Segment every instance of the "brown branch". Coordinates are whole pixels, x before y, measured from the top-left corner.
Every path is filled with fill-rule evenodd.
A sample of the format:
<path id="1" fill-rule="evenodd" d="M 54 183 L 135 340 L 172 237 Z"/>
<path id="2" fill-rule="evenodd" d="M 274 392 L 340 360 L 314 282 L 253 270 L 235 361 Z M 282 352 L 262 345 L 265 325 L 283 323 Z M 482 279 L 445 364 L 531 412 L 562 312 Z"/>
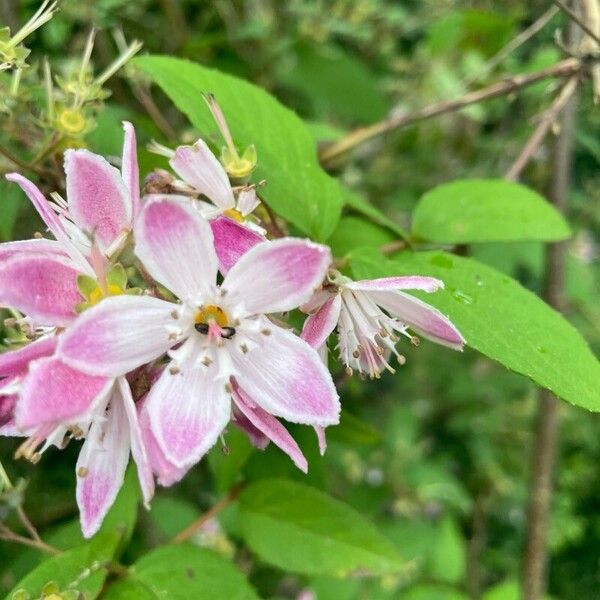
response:
<path id="1" fill-rule="evenodd" d="M 600 44 L 600 39 L 596 33 L 580 18 L 578 14 L 573 11 L 560 0 L 553 0 L 553 2 L 558 8 L 569 16 L 571 20 L 577 24 L 596 44 Z"/>
<path id="2" fill-rule="evenodd" d="M 568 80 L 550 106 L 543 112 L 536 128 L 523 147 L 519 155 L 504 177 L 509 180 L 517 180 L 533 156 L 556 121 L 560 113 L 576 91 L 578 83 L 578 77 L 576 76 Z"/>
<path id="3" fill-rule="evenodd" d="M 393 116 L 367 127 L 359 128 L 341 139 L 326 146 L 319 153 L 319 159 L 323 167 L 331 164 L 336 158 L 354 148 L 378 136 L 439 115 L 457 111 L 473 104 L 512 93 L 544 79 L 570 77 L 580 72 L 583 67 L 582 62 L 577 58 L 567 58 L 552 66 L 532 73 L 515 75 L 476 91 L 467 94 L 455 100 L 439 102 L 405 115 Z"/>
<path id="4" fill-rule="evenodd" d="M 163 115 L 158 107 L 155 103 L 151 93 L 142 85 L 131 79 L 129 81 L 133 92 L 136 98 L 159 129 L 168 139 L 176 139 L 177 135 L 175 131 L 168 121 Z"/>
<path id="5" fill-rule="evenodd" d="M 60 554 L 60 550 L 47 544 L 40 539 L 31 539 L 17 534 L 4 525 L 0 523 L 0 539 L 7 541 L 12 542 L 30 547 L 52 555 Z"/>
<path id="6" fill-rule="evenodd" d="M 213 518 L 236 499 L 241 491 L 244 484 L 240 483 L 232 487 L 226 495 L 217 502 L 209 509 L 178 534 L 170 541 L 173 543 L 181 543 L 189 539 L 208 521 Z"/>
<path id="7" fill-rule="evenodd" d="M 558 399 L 547 390 L 542 390 L 538 398 L 537 417 L 531 454 L 531 468 L 527 514 L 527 527 L 522 570 L 523 598 L 530 600 L 541 600 L 545 592 L 548 555 L 547 542 L 553 487 L 553 474 L 559 438 L 560 407 Z M 554 143 L 549 196 L 554 207 L 564 214 L 567 210 L 571 176 L 577 97 L 574 93 L 562 111 L 559 125 L 560 129 Z M 564 242 L 547 245 L 546 255 L 544 297 L 547 303 L 558 310 L 563 309 L 566 262 L 566 246 Z M 575 33 L 571 27 L 571 38 Z"/>

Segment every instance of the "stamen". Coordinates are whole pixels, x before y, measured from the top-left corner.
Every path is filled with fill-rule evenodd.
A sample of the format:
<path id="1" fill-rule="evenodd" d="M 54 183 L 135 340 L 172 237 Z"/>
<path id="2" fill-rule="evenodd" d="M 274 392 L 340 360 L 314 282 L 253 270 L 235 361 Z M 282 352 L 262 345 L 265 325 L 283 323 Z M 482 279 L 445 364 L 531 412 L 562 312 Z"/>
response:
<path id="1" fill-rule="evenodd" d="M 80 467 L 77 471 L 77 475 L 82 478 L 86 477 L 89 471 L 88 472 L 88 468 L 84 467 Z"/>

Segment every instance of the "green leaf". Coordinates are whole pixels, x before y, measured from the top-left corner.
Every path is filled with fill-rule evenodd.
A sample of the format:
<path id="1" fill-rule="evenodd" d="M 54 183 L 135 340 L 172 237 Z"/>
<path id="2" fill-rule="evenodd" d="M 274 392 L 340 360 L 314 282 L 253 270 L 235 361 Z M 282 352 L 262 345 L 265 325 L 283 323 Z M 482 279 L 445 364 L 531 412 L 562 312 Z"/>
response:
<path id="1" fill-rule="evenodd" d="M 409 274 L 433 276 L 445 281 L 445 289 L 432 294 L 415 294 L 448 315 L 465 337 L 468 345 L 516 372 L 526 376 L 565 400 L 593 411 L 600 411 L 600 364 L 579 332 L 559 313 L 551 308 L 538 297 L 507 276 L 472 259 L 459 257 L 441 252 L 403 252 L 394 260 L 387 259 L 369 249 L 355 251 L 352 256 L 352 269 L 356 279 Z"/>
<path id="2" fill-rule="evenodd" d="M 570 234 L 569 226 L 560 214 L 542 196 L 522 185 L 502 180 L 458 180 L 433 188 L 421 198 L 413 214 L 413 236 L 437 243 L 465 243 L 530 240 L 552 241 L 566 239 Z"/>
<path id="3" fill-rule="evenodd" d="M 408 590 L 400 596 L 400 600 L 468 600 L 468 597 L 461 592 L 449 587 L 439 585 L 425 584 L 420 584 Z"/>
<path id="4" fill-rule="evenodd" d="M 241 493 L 240 500 L 240 517 L 243 537 L 248 545 L 261 559 L 270 564 L 289 571 L 308 574 L 326 574 L 342 576 L 355 572 L 378 574 L 398 572 L 405 564 L 395 548 L 371 523 L 349 506 L 310 487 L 291 481 L 276 479 L 263 479 L 252 484 Z"/>
<path id="5" fill-rule="evenodd" d="M 430 557 L 429 571 L 433 578 L 440 581 L 457 584 L 464 578 L 466 565 L 466 551 L 465 542 L 461 533 L 453 519 L 450 517 L 445 517 L 440 523 L 437 531 L 436 542 L 433 547 Z"/>
<path id="6" fill-rule="evenodd" d="M 398 235 L 402 239 L 407 240 L 409 237 L 409 233 L 393 221 L 383 213 L 352 190 L 344 189 L 346 205 L 355 211 L 368 217 L 375 223 L 387 228 Z"/>
<path id="7" fill-rule="evenodd" d="M 51 582 L 55 582 L 61 591 L 74 590 L 85 593 L 85 598 L 95 598 L 101 590 L 107 574 L 106 563 L 111 560 L 121 540 L 121 536 L 115 531 L 98 534 L 88 543 L 62 553 L 43 562 L 30 572 L 19 582 L 8 596 L 10 599 L 18 590 L 23 590 L 33 598 L 40 597 L 43 587 Z"/>
<path id="8" fill-rule="evenodd" d="M 161 87 L 204 137 L 218 131 L 208 108 L 202 100 L 202 93 L 210 92 L 214 94 L 224 112 L 236 144 L 242 149 L 254 143 L 258 154 L 258 165 L 254 175 L 255 182 L 266 178 L 267 184 L 261 191 L 262 196 L 277 213 L 295 225 L 305 233 L 319 240 L 326 240 L 334 230 L 340 217 L 343 200 L 342 190 L 338 183 L 324 172 L 318 164 L 315 146 L 310 132 L 298 117 L 265 91 L 241 79 L 180 59 L 161 56 L 142 56 L 132 61 Z"/>
<path id="9" fill-rule="evenodd" d="M 187 544 L 160 547 L 144 556 L 131 567 L 129 575 L 121 582 L 110 588 L 103 597 L 108 600 L 156 600 L 168 598 L 170 600 L 187 600 L 191 598 L 209 598 L 213 600 L 258 600 L 258 597 L 244 577 L 229 561 L 212 551 Z"/>
<path id="10" fill-rule="evenodd" d="M 363 247 L 367 246 L 377 248 L 396 239 L 392 232 L 357 216 L 348 216 L 342 218 L 339 223 L 328 242 L 335 257 L 344 257 L 358 246 Z"/>
<path id="11" fill-rule="evenodd" d="M 520 583 L 517 581 L 506 581 L 489 588 L 483 595 L 481 600 L 521 600 L 522 596 Z M 543 600 L 552 600 L 551 596 L 547 595 L 544 595 Z"/>

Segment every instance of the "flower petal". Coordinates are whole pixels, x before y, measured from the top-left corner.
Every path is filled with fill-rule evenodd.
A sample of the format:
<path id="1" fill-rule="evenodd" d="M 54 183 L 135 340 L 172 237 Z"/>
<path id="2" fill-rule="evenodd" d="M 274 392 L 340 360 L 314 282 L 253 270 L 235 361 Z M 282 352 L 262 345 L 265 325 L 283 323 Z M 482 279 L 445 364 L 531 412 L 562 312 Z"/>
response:
<path id="1" fill-rule="evenodd" d="M 321 283 L 331 262 L 330 248 L 305 240 L 290 238 L 283 238 L 272 242 L 264 242 L 255 246 L 243 255 L 227 274 L 222 286 L 233 300 L 241 304 L 246 314 L 278 312 L 290 310 L 309 300 L 315 290 Z"/>
<path id="2" fill-rule="evenodd" d="M 314 313 L 308 316 L 304 323 L 301 337 L 312 347 L 317 350 L 321 348 L 326 343 L 327 339 L 336 326 L 340 315 L 341 305 L 341 296 L 338 294 L 332 296 Z"/>
<path id="3" fill-rule="evenodd" d="M 66 189 L 69 208 L 69 213 L 78 227 L 94 236 L 104 250 L 108 248 L 123 231 L 131 228 L 132 212 L 132 204 L 128 190 L 118 170 L 107 162 L 104 158 L 85 149 L 65 151 L 64 164 L 66 176 Z"/>
<path id="4" fill-rule="evenodd" d="M 263 331 L 268 330 L 270 334 L 262 336 L 262 344 L 247 353 L 233 353 L 232 357 L 238 374 L 236 378 L 239 385 L 256 403 L 271 414 L 293 422 L 323 426 L 337 424 L 339 420 L 340 405 L 338 395 L 329 372 L 322 362 L 317 352 L 297 336 L 265 320 Z"/>
<path id="5" fill-rule="evenodd" d="M 69 256 L 65 251 L 60 243 L 56 241 L 47 239 L 33 239 L 9 242 L 0 244 L 0 263 L 15 256 L 22 255 L 29 255 L 59 257 L 65 258 Z"/>
<path id="6" fill-rule="evenodd" d="M 17 173 L 10 173 L 5 176 L 7 180 L 18 184 L 28 197 L 36 209 L 42 219 L 49 229 L 72 259 L 77 266 L 81 271 L 90 275 L 94 274 L 85 257 L 71 240 L 59 218 L 52 208 L 50 204 L 35 184 Z"/>
<path id="7" fill-rule="evenodd" d="M 263 450 L 268 446 L 270 440 L 265 434 L 252 424 L 244 414 L 238 409 L 235 403 L 232 406 L 232 413 L 231 422 L 248 436 L 251 444 L 256 448 Z"/>
<path id="8" fill-rule="evenodd" d="M 131 453 L 137 467 L 138 477 L 145 506 L 149 508 L 149 504 L 154 494 L 154 479 L 149 459 L 143 440 L 142 433 L 135 405 L 129 384 L 124 377 L 117 378 L 117 386 L 127 419 L 129 427 L 129 436 L 131 448 Z"/>
<path id="9" fill-rule="evenodd" d="M 70 367 L 55 357 L 46 357 L 33 362 L 28 374 L 23 380 L 15 415 L 17 425 L 23 429 L 65 422 L 73 422 L 104 398 L 112 386 L 112 379 L 86 375 Z"/>
<path id="10" fill-rule="evenodd" d="M 96 306 L 84 312 L 68 330 L 60 336 L 57 352 L 66 363 L 89 374 L 117 377 L 159 357 L 178 341 L 175 330 L 178 324 L 174 317 L 178 305 L 147 296 L 133 296 L 121 295 L 103 300 Z"/>
<path id="11" fill-rule="evenodd" d="M 153 195 L 148 197 L 137 220 L 135 229 L 136 243 L 136 253 L 150 274 L 182 299 L 188 298 L 201 293 L 210 294 L 214 288 L 217 272 L 217 259 L 213 244 L 213 236 L 209 224 L 189 202 L 174 200 L 167 196 Z"/>
<path id="12" fill-rule="evenodd" d="M 324 427 L 315 426 L 314 428 L 318 443 L 320 455 L 322 456 L 325 454 L 327 447 L 326 432 Z"/>
<path id="13" fill-rule="evenodd" d="M 300 448 L 293 438 L 281 423 L 274 417 L 255 403 L 239 386 L 236 386 L 234 394 L 234 400 L 238 408 L 244 415 L 256 428 L 264 433 L 269 439 L 289 456 L 297 467 L 305 473 L 308 473 L 308 463 Z"/>
<path id="14" fill-rule="evenodd" d="M 0 378 L 13 377 L 25 374 L 31 361 L 47 356 L 51 355 L 54 351 L 58 339 L 54 335 L 43 337 L 24 346 L 15 350 L 0 353 Z"/>
<path id="15" fill-rule="evenodd" d="M 241 256 L 257 244 L 265 241 L 265 238 L 255 232 L 227 217 L 218 217 L 210 222 L 214 238 L 214 245 L 219 263 L 219 270 L 225 275 Z"/>
<path id="16" fill-rule="evenodd" d="M 179 177 L 209 199 L 216 205 L 223 209 L 233 208 L 235 203 L 233 194 L 229 180 L 224 168 L 203 140 L 199 139 L 193 146 L 180 146 L 176 149 L 173 158 L 168 162 Z"/>
<path id="17" fill-rule="evenodd" d="M 432 277 L 424 276 L 402 276 L 398 277 L 391 277 L 368 280 L 353 281 L 343 286 L 353 290 L 368 291 L 381 291 L 407 289 L 416 289 L 431 293 L 444 288 L 444 283 L 440 280 Z"/>
<path id="18" fill-rule="evenodd" d="M 177 467 L 168 461 L 157 442 L 151 429 L 150 420 L 145 400 L 143 399 L 137 402 L 138 416 L 138 420 L 143 440 L 153 472 L 155 473 L 159 484 L 166 487 L 170 486 L 182 479 L 189 469 Z"/>
<path id="19" fill-rule="evenodd" d="M 89 538 L 97 532 L 103 520 L 116 498 L 123 481 L 129 457 L 130 448 L 128 422 L 124 407 L 117 394 L 114 395 L 108 407 L 106 421 L 94 420 L 82 448 L 76 465 L 77 481 L 76 497 L 80 510 L 80 521 L 84 537 Z"/>
<path id="20" fill-rule="evenodd" d="M 237 201 L 237 208 L 242 215 L 246 216 L 253 212 L 257 207 L 260 203 L 258 198 L 254 187 L 247 187 L 240 192 Z"/>
<path id="21" fill-rule="evenodd" d="M 417 298 L 399 291 L 391 291 L 381 292 L 370 292 L 371 297 L 380 307 L 407 324 L 417 333 L 427 339 L 460 351 L 466 342 L 458 330 L 447 317 L 438 310 Z"/>
<path id="22" fill-rule="evenodd" d="M 70 260 L 58 257 L 19 254 L 0 263 L 0 304 L 13 307 L 45 325 L 65 326 L 72 322 L 77 316 L 75 308 L 83 299 L 78 289 L 76 280 L 79 273 L 73 266 Z"/>
<path id="23" fill-rule="evenodd" d="M 193 356 L 179 366 L 180 371 L 174 374 L 168 366 L 149 392 L 146 401 L 153 433 L 168 461 L 181 468 L 193 465 L 214 445 L 229 421 L 231 413 L 231 401 L 222 378 L 217 378 L 217 368 L 195 364 L 197 356 Z"/>
<path id="24" fill-rule="evenodd" d="M 137 153 L 137 146 L 135 130 L 132 124 L 126 120 L 122 123 L 125 134 L 123 146 L 121 176 L 128 190 L 131 201 L 132 213 L 133 219 L 139 213 L 140 205 L 140 192 L 139 171 Z"/>

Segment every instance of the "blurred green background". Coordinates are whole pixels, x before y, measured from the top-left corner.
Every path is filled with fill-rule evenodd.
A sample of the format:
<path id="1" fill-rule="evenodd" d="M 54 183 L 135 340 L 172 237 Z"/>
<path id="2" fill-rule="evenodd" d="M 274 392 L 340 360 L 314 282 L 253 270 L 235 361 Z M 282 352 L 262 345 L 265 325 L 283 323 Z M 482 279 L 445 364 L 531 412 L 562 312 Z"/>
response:
<path id="1" fill-rule="evenodd" d="M 263 598 L 295 598 L 312 591 L 319 600 L 366 598 L 516 600 L 523 543 L 529 460 L 536 391 L 531 383 L 467 349 L 462 356 L 426 343 L 405 351 L 409 362 L 398 373 L 375 382 L 347 381 L 340 387 L 345 411 L 341 425 L 329 432 L 330 450 L 320 458 L 311 431 L 293 430 L 310 460 L 310 473 L 306 479 L 276 448 L 255 452 L 235 430 L 227 435 L 228 457 L 218 448 L 177 487 L 160 491 L 149 513 L 143 512 L 124 562 L 170 537 L 212 503 L 241 470 L 247 479 L 284 474 L 330 491 L 373 519 L 409 560 L 404 574 L 383 579 L 294 577 L 252 560 L 242 552 L 237 558 Z M 548 8 L 548 2 L 463 0 L 199 1 L 64 0 L 59 14 L 26 42 L 32 53 L 16 104 L 0 113 L 1 144 L 29 156 L 44 132 L 33 120 L 44 100 L 38 76 L 41 57 L 50 57 L 54 72 L 66 71 L 81 54 L 92 23 L 99 28 L 92 62 L 99 71 L 118 55 L 111 32 L 121 28 L 127 40 L 140 39 L 146 52 L 175 54 L 236 75 L 262 86 L 310 122 L 317 143 L 332 140 L 355 127 L 457 96 L 510 74 L 535 70 L 555 63 L 561 56 L 553 32 L 565 24 L 561 14 L 492 70 L 487 61 Z M 557 84 L 547 79 L 519 93 L 424 122 L 369 143 L 334 166 L 334 173 L 402 226 L 422 193 L 439 183 L 462 177 L 502 177 L 532 130 L 532 118 L 551 98 Z M 550 597 L 564 600 L 600 599 L 600 416 L 562 405 L 561 441 L 550 534 Z M 600 350 L 600 270 L 598 262 L 600 227 L 600 115 L 587 92 L 579 101 L 573 183 L 568 217 L 575 231 L 568 254 L 568 315 L 598 354 Z M 173 145 L 197 134 L 156 88 L 150 92 L 162 118 L 157 124 L 138 99 L 149 97 L 144 77 L 127 68 L 109 82 L 111 96 L 90 115 L 89 131 L 76 141 L 101 154 L 119 155 L 122 118 L 135 122 L 139 138 L 142 171 L 165 164 L 143 148 L 151 138 Z M 74 494 L 75 448 L 47 452 L 38 466 L 10 460 L 18 442 L 6 439 L 0 443 L 0 457 L 14 479 L 27 479 L 25 507 L 44 534 L 52 536 L 77 515 Z M 542 288 L 543 246 L 537 243 L 480 244 L 468 250 L 475 258 L 507 273 L 537 293 Z M 4 240 L 28 237 L 41 226 L 22 195 L 0 183 L 0 237 Z M 5 592 L 40 559 L 39 553 L 0 541 L 0 592 Z M 236 513 L 233 509 L 197 541 L 230 555 L 236 552 Z M 524 182 L 544 193 L 549 176 L 549 144 L 544 144 L 524 174 Z M 36 3 L 0 1 L 0 24 L 19 24 L 36 9 Z M 330 241 L 338 258 L 358 243 L 346 233 L 355 230 L 357 215 L 348 214 Z M 382 244 L 395 239 L 393 231 L 364 222 L 365 243 Z M 15 168 L 0 157 L 0 173 Z M 16 128 L 30 136 L 15 142 Z"/>

